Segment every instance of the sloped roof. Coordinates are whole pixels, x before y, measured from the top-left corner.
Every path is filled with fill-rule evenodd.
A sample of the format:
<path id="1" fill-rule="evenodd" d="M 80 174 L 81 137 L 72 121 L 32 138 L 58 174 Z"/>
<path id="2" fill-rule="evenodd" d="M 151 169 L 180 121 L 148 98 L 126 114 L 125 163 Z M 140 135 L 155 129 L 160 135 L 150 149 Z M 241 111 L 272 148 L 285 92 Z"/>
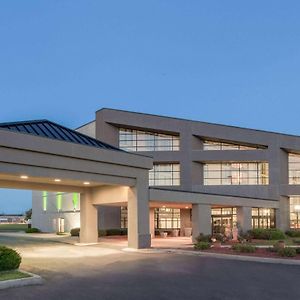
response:
<path id="1" fill-rule="evenodd" d="M 118 148 L 105 143 L 101 141 L 88 136 L 53 122 L 48 120 L 33 120 L 31 121 L 12 122 L 6 123 L 0 123 L 0 128 L 17 132 L 29 134 L 53 139 L 68 142 L 89 146 L 105 149 L 123 151 Z"/>

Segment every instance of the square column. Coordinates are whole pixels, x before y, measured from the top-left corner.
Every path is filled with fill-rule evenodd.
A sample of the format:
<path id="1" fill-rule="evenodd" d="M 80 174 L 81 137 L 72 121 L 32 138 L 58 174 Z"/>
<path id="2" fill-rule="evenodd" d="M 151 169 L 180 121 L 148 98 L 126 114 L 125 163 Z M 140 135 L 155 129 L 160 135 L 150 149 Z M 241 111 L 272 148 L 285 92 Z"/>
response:
<path id="1" fill-rule="evenodd" d="M 192 228 L 191 214 L 190 209 L 180 209 L 180 225 L 181 223 L 180 234 L 182 236 L 184 236 L 184 229 L 187 228 Z"/>
<path id="2" fill-rule="evenodd" d="M 137 178 L 137 184 L 133 187 L 128 187 L 128 247 L 137 249 L 144 248 L 149 248 L 151 245 L 151 239 L 149 227 L 149 209 L 148 172 L 146 176 Z"/>
<path id="3" fill-rule="evenodd" d="M 155 210 L 154 208 L 150 208 L 149 218 L 150 230 L 151 238 L 155 238 Z"/>
<path id="4" fill-rule="evenodd" d="M 290 229 L 290 212 L 289 197 L 287 197 L 281 196 L 279 202 L 279 209 L 276 209 L 276 227 L 284 232 Z"/>
<path id="5" fill-rule="evenodd" d="M 93 197 L 92 192 L 88 191 L 80 194 L 80 243 L 97 243 L 98 241 L 98 214 L 97 207 L 92 204 Z"/>
<path id="6" fill-rule="evenodd" d="M 211 228 L 211 207 L 210 205 L 202 204 L 193 204 L 192 207 L 192 238 L 194 242 L 196 238 L 201 233 L 206 234 L 204 235 L 211 234 L 212 229 Z"/>
<path id="7" fill-rule="evenodd" d="M 240 228 L 244 233 L 252 229 L 252 208 L 250 207 L 237 207 L 237 221 L 240 227 Z"/>

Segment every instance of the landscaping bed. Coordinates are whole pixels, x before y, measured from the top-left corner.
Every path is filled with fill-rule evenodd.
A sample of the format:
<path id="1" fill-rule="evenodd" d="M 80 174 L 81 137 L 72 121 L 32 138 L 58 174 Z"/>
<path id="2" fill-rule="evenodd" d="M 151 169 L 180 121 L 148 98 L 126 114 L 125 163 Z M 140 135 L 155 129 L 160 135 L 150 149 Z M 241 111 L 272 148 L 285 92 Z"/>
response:
<path id="1" fill-rule="evenodd" d="M 208 235 L 201 234 L 197 237 L 194 245 L 194 249 L 206 252 L 216 253 L 220 254 L 237 255 L 270 258 L 290 258 L 300 260 L 300 244 L 299 239 L 300 235 L 300 231 L 289 231 L 284 233 L 278 229 L 254 229 L 244 233 L 240 231 L 239 235 L 234 238 L 222 234 Z"/>
<path id="2" fill-rule="evenodd" d="M 239 252 L 232 249 L 228 247 L 223 247 L 219 248 L 211 247 L 211 248 L 206 250 L 202 250 L 200 251 L 211 253 L 222 254 L 235 255 L 246 256 L 270 258 L 292 259 L 300 260 L 300 254 L 296 254 L 296 256 L 292 257 L 288 257 L 279 255 L 277 252 L 272 252 L 267 248 L 257 248 L 254 253 Z"/>

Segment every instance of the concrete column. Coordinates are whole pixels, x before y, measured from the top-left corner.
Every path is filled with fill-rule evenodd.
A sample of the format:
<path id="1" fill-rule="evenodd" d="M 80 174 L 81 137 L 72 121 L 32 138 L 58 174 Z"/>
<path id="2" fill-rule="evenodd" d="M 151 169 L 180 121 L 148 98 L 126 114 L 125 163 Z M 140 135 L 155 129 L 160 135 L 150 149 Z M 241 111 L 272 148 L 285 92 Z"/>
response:
<path id="1" fill-rule="evenodd" d="M 194 242 L 196 238 L 200 233 L 207 234 L 211 234 L 211 207 L 210 205 L 198 204 L 193 204 L 192 207 L 192 237 Z"/>
<path id="2" fill-rule="evenodd" d="M 287 197 L 281 196 L 279 202 L 279 209 L 276 209 L 276 227 L 281 230 L 285 232 L 287 230 L 289 230 L 290 226 L 290 214 L 289 197 Z"/>
<path id="3" fill-rule="evenodd" d="M 128 188 L 128 247 L 137 249 L 144 248 L 149 248 L 151 245 L 151 239 L 149 227 L 149 210 L 148 171 L 147 175 L 142 177 L 137 178 L 136 186 Z"/>
<path id="4" fill-rule="evenodd" d="M 184 236 L 184 228 L 190 228 L 192 227 L 191 216 L 190 209 L 180 209 L 180 224 L 181 222 L 180 235 L 183 236 Z"/>
<path id="5" fill-rule="evenodd" d="M 150 208 L 149 218 L 150 230 L 151 238 L 155 238 L 155 210 L 154 208 Z"/>
<path id="6" fill-rule="evenodd" d="M 240 228 L 243 232 L 247 232 L 247 231 L 252 229 L 252 208 L 250 207 L 237 207 L 237 221 L 240 227 Z"/>
<path id="7" fill-rule="evenodd" d="M 97 243 L 98 241 L 98 218 L 97 213 L 98 215 L 97 207 L 92 204 L 93 196 L 91 192 L 87 190 L 87 192 L 83 193 L 80 194 L 80 243 Z"/>

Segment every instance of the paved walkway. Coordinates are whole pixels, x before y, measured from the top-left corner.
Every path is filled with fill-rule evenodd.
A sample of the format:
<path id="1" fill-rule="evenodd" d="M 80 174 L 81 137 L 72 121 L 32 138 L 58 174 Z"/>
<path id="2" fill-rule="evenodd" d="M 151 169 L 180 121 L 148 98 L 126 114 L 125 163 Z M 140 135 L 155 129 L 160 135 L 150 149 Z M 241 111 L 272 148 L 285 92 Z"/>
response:
<path id="1" fill-rule="evenodd" d="M 68 299 L 77 300 L 92 300 L 96 299 L 107 300 L 154 300 L 184 299 L 195 300 L 203 299 L 212 300 L 244 300 L 261 299 L 265 300 L 300 299 L 300 287 L 298 283 L 300 276 L 300 267 L 285 265 L 235 261 L 201 256 L 160 253 L 161 254 L 135 252 L 129 253 L 116 249 L 107 248 L 102 244 L 85 247 L 79 247 L 72 245 L 43 239 L 6 236 L 0 235 L 0 243 L 17 248 L 24 256 L 22 264 L 22 268 L 42 276 L 45 280 L 45 284 L 41 286 L 26 287 L 0 291 L 0 299 L 27 300 L 41 299 L 46 300 Z"/>

